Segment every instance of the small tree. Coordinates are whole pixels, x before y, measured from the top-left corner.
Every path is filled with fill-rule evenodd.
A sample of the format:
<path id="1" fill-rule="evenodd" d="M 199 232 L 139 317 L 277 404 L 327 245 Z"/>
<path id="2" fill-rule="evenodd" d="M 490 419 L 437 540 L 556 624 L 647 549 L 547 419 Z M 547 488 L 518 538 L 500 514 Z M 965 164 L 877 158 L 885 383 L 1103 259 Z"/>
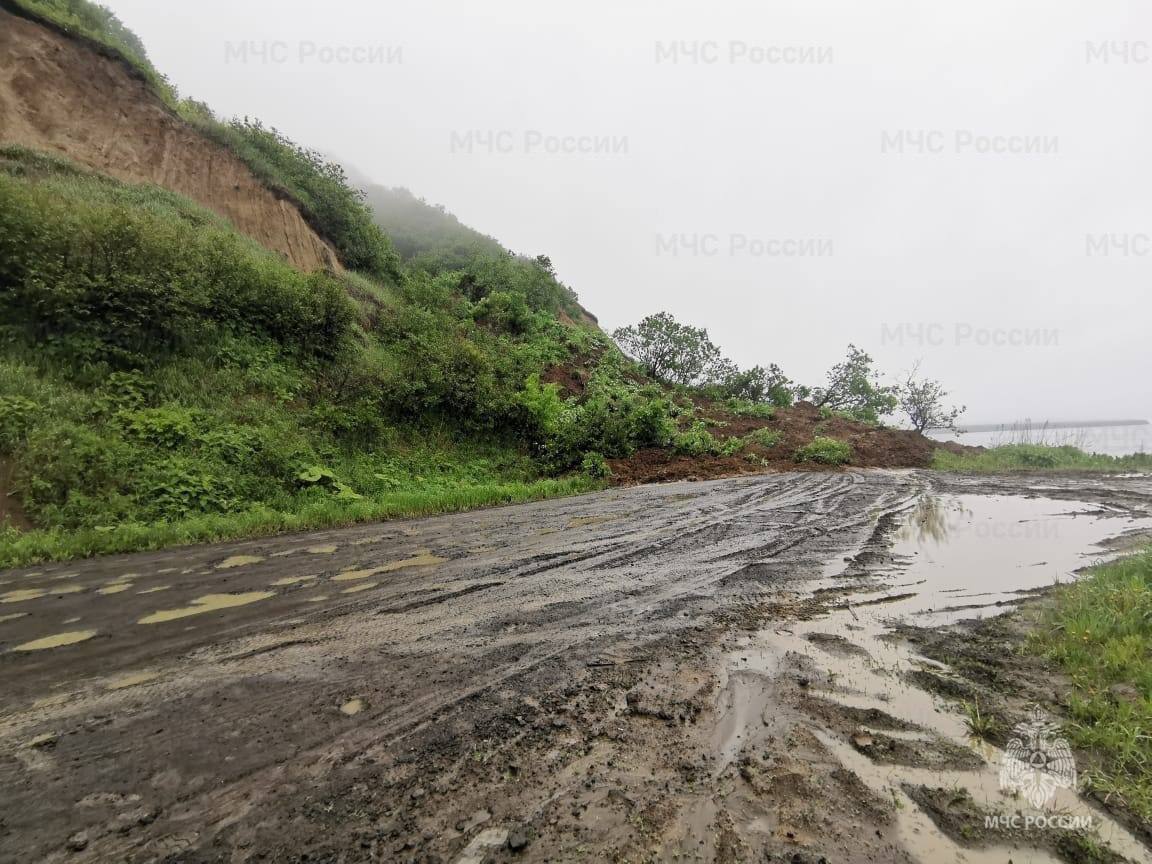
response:
<path id="1" fill-rule="evenodd" d="M 668 313 L 662 312 L 646 317 L 637 325 L 618 329 L 612 335 L 622 350 L 639 363 L 650 377 L 666 383 L 686 385 L 698 384 L 710 378 L 722 360 L 719 348 L 711 342 L 705 329 L 679 323 Z"/>
<path id="2" fill-rule="evenodd" d="M 900 408 L 918 432 L 922 433 L 928 429 L 936 428 L 945 429 L 954 429 L 956 420 L 966 410 L 965 406 L 956 407 L 944 405 L 948 394 L 938 381 L 918 377 L 920 363 L 917 362 L 899 387 Z"/>
<path id="3" fill-rule="evenodd" d="M 778 365 L 772 364 L 766 368 L 758 365 L 746 370 L 741 370 L 732 363 L 725 361 L 725 365 L 718 375 L 716 385 L 725 397 L 759 403 L 766 403 L 779 407 L 790 407 L 798 397 L 802 398 L 806 393 L 805 389 L 799 387 L 784 374 Z"/>
<path id="4" fill-rule="evenodd" d="M 813 389 L 812 400 L 817 407 L 842 412 L 862 421 L 877 422 L 879 418 L 891 414 L 898 406 L 897 386 L 882 385 L 879 375 L 873 368 L 873 359 L 865 352 L 850 343 L 845 361 L 833 366 L 828 375 L 827 387 Z"/>

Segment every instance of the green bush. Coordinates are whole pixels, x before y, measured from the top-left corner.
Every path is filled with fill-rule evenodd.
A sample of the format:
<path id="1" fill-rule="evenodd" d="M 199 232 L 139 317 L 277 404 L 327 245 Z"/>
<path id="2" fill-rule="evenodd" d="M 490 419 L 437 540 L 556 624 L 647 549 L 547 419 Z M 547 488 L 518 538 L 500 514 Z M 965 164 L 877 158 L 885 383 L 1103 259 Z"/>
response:
<path id="1" fill-rule="evenodd" d="M 783 438 L 783 433 L 778 430 L 773 430 L 765 428 L 753 430 L 753 431 L 744 436 L 744 441 L 750 445 L 757 445 L 761 447 L 768 448 L 776 446 Z"/>
<path id="2" fill-rule="evenodd" d="M 677 435 L 673 445 L 675 452 L 681 455 L 696 456 L 717 455 L 720 451 L 720 444 L 710 432 L 704 422 L 696 421 L 689 429 Z"/>
<path id="3" fill-rule="evenodd" d="M 843 465 L 851 461 L 853 454 L 851 446 L 845 442 L 829 437 L 817 436 L 810 443 L 796 450 L 795 458 L 796 462 L 813 462 L 830 465 Z"/>
<path id="4" fill-rule="evenodd" d="M 753 402 L 737 399 L 729 399 L 724 405 L 733 414 L 761 419 L 770 419 L 776 411 L 776 406 L 762 402 Z"/>
<path id="5" fill-rule="evenodd" d="M 172 208 L 168 196 L 158 195 L 150 208 L 139 207 L 140 188 L 113 184 L 94 177 L 24 181 L 0 172 L 0 321 L 47 351 L 82 364 L 105 363 L 124 369 L 149 365 L 160 357 L 182 352 L 223 332 L 261 334 L 305 357 L 332 360 L 349 346 L 355 310 L 338 281 L 323 274 L 303 275 L 252 242 L 208 220 L 198 223 L 183 219 L 185 210 Z"/>
<path id="6" fill-rule="evenodd" d="M 581 462 L 581 472 L 587 476 L 596 479 L 601 479 L 610 477 L 612 473 L 610 467 L 602 454 L 595 452 L 586 453 Z"/>

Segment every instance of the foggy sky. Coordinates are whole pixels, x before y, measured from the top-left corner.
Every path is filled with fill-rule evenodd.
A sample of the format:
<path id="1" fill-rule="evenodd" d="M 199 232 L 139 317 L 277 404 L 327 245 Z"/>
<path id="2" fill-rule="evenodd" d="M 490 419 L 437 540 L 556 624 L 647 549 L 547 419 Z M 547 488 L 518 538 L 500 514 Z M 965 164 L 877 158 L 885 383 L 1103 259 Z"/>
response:
<path id="1" fill-rule="evenodd" d="M 1148 278 L 1152 262 L 1151 6 L 1134 2 L 1062 0 L 963 3 L 826 0 L 715 3 L 624 0 L 558 4 L 512 0 L 333 0 L 201 0 L 194 4 L 133 0 L 105 0 L 144 40 L 155 63 L 187 95 L 206 101 L 218 114 L 255 116 L 385 184 L 405 186 L 518 252 L 550 255 L 560 275 L 608 330 L 662 309 L 701 327 L 740 365 L 777 362 L 794 378 L 814 385 L 853 341 L 895 375 L 922 357 L 924 372 L 945 381 L 972 421 L 1152 416 Z M 566 138 L 576 152 L 547 152 L 548 143 Z"/>

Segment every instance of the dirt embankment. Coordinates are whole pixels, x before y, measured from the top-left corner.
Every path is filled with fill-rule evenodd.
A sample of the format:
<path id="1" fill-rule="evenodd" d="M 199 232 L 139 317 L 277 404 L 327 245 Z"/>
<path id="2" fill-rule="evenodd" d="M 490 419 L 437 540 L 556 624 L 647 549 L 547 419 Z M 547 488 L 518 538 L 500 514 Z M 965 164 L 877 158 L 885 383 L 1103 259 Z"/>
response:
<path id="1" fill-rule="evenodd" d="M 698 414 L 709 426 L 709 431 L 720 441 L 762 429 L 778 433 L 779 439 L 770 446 L 752 443 L 736 454 L 724 456 L 701 456 L 678 455 L 667 449 L 642 449 L 628 458 L 609 461 L 615 483 L 626 484 L 694 479 L 709 479 L 770 471 L 837 470 L 818 463 L 796 463 L 795 452 L 818 436 L 826 436 L 847 442 L 853 448 L 852 467 L 897 468 L 921 468 L 930 466 L 938 443 L 914 431 L 883 428 L 838 417 L 825 418 L 815 406 L 802 402 L 790 408 L 777 410 L 770 420 L 732 414 L 717 404 L 700 404 Z"/>
<path id="2" fill-rule="evenodd" d="M 127 66 L 55 31 L 0 9 L 0 141 L 56 153 L 125 181 L 155 184 L 186 196 L 232 221 L 236 228 L 303 270 L 340 267 L 334 250 L 311 228 L 293 202 L 275 196 L 234 154 L 205 138 L 173 114 Z"/>

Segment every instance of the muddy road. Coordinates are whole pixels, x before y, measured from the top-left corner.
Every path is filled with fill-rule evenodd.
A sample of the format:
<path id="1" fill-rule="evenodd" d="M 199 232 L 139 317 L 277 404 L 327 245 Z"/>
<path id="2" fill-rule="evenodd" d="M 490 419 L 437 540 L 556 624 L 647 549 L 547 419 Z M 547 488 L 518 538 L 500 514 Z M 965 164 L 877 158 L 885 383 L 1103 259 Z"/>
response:
<path id="1" fill-rule="evenodd" d="M 936 819 L 927 789 L 967 788 L 989 807 L 996 799 L 996 753 L 967 741 L 962 718 L 938 695 L 913 683 L 926 662 L 887 635 L 895 619 L 932 626 L 1005 608 L 1100 555 L 1148 536 L 1152 478 L 947 478 L 916 470 L 789 474 L 632 488 L 467 514 L 0 572 L 0 862 L 65 861 L 189 862 L 784 861 L 1069 861 L 1052 844 L 1004 834 L 967 849 Z M 1069 793 L 1059 806 L 1091 819 L 1095 835 L 1129 860 L 1152 860 L 1139 840 Z"/>

